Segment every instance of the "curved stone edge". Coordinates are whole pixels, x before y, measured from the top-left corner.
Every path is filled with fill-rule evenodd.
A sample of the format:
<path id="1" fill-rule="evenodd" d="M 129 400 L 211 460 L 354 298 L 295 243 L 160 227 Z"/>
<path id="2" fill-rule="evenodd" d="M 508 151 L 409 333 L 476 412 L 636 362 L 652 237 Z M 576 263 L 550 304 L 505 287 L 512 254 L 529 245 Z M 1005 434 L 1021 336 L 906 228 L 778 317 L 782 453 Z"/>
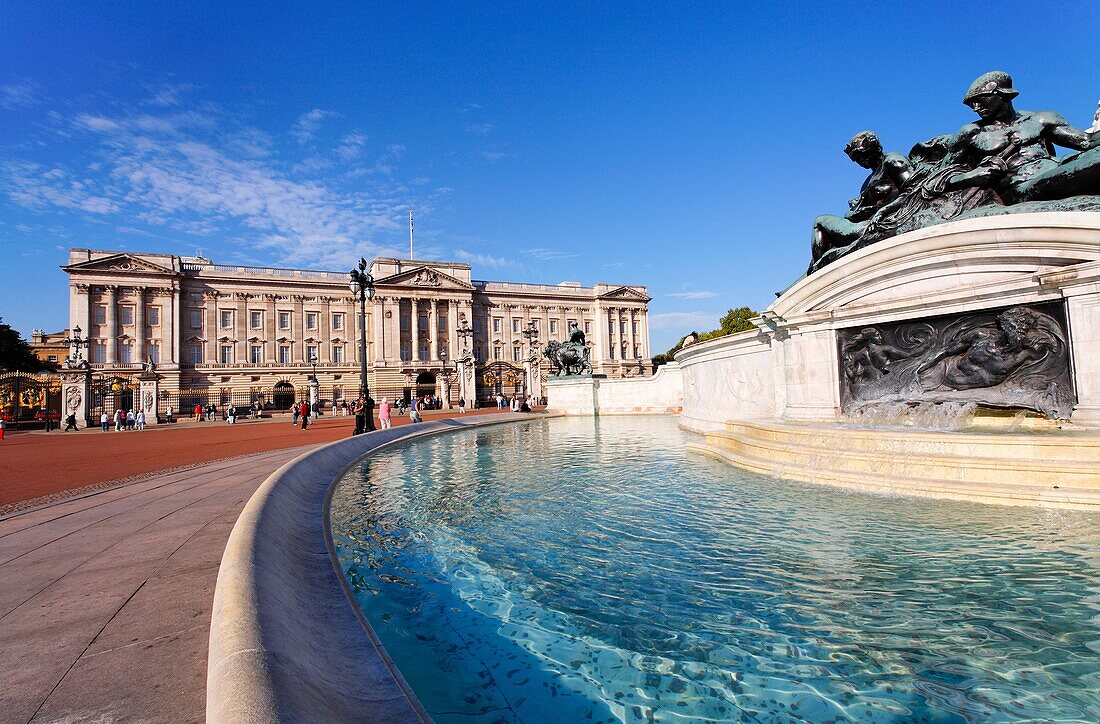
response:
<path id="1" fill-rule="evenodd" d="M 219 569 L 211 617 L 207 685 L 207 722 L 339 721 L 431 721 L 355 605 L 339 572 L 328 531 L 328 507 L 332 489 L 348 468 L 364 456 L 393 444 L 451 431 L 534 419 L 528 413 L 504 413 L 460 419 L 453 418 L 383 430 L 331 443 L 292 460 L 266 479 L 242 510 L 228 540 Z"/>

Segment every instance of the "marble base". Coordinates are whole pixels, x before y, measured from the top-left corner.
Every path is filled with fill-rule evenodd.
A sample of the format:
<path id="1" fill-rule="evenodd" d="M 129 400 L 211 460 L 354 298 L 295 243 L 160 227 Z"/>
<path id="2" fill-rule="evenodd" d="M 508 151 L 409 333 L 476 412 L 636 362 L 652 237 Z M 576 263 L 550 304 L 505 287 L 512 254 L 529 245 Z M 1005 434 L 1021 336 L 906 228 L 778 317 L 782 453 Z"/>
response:
<path id="1" fill-rule="evenodd" d="M 944 432 L 894 429 L 875 430 L 836 425 L 773 420 L 757 422 L 731 422 L 704 435 L 703 442 L 689 445 L 690 449 L 722 459 L 734 466 L 785 479 L 840 486 L 869 492 L 943 498 L 990 503 L 1080 509 L 1100 511 L 1100 431 L 1048 430 L 1041 432 Z"/>

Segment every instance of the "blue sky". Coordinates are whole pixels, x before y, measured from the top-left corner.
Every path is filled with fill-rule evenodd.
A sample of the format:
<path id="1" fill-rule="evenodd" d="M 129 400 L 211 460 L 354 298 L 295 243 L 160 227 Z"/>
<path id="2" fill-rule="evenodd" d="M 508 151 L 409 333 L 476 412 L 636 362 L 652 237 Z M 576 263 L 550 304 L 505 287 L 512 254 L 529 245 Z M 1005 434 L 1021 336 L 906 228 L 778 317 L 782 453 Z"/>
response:
<path id="1" fill-rule="evenodd" d="M 536 282 L 635 283 L 649 287 L 653 352 L 663 351 L 688 329 L 713 329 L 726 309 L 744 304 L 760 310 L 806 269 L 810 223 L 818 213 L 843 213 L 863 175 L 841 152 L 847 139 L 862 128 L 876 129 L 887 148 L 905 151 L 919 140 L 957 129 L 973 116 L 960 100 L 971 79 L 992 68 L 1013 73 L 1022 109 L 1056 109 L 1080 127 L 1088 127 L 1100 95 L 1100 3 L 468 3 L 268 3 L 26 2 L 0 2 L 0 314 L 27 337 L 34 326 L 56 331 L 67 326 L 67 288 L 60 266 L 73 246 L 205 255 L 222 262 L 344 269 L 360 256 L 408 255 L 407 211 L 416 211 L 417 258 L 468 260 L 477 278 Z"/>

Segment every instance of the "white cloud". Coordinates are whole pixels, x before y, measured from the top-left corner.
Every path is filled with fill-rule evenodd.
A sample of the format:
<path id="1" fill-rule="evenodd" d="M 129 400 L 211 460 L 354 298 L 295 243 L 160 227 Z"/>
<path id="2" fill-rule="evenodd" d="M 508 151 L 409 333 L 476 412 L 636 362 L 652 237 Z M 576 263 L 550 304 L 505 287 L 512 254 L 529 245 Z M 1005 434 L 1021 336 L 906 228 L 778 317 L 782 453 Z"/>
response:
<path id="1" fill-rule="evenodd" d="M 451 255 L 455 260 L 470 263 L 471 265 L 486 266 L 497 268 L 513 266 L 513 262 L 503 257 L 495 257 L 489 254 L 473 253 L 460 249 L 454 251 Z"/>
<path id="2" fill-rule="evenodd" d="M 719 315 L 714 313 L 700 312 L 673 312 L 654 314 L 649 315 L 649 325 L 652 330 L 681 330 L 685 331 L 716 328 L 718 324 Z"/>
<path id="3" fill-rule="evenodd" d="M 694 291 L 687 291 L 667 294 L 666 296 L 675 298 L 693 300 L 697 300 L 713 298 L 719 296 L 719 292 L 699 290 Z"/>
<path id="4" fill-rule="evenodd" d="M 359 157 L 367 140 L 367 136 L 360 133 L 346 135 L 336 150 L 337 155 L 346 162 Z"/>
<path id="5" fill-rule="evenodd" d="M 554 261 L 575 258 L 577 254 L 542 248 L 533 248 L 531 249 L 522 249 L 522 253 L 529 255 L 541 261 Z"/>
<path id="6" fill-rule="evenodd" d="M 480 156 L 491 163 L 494 163 L 500 160 L 511 156 L 511 154 L 498 151 L 482 151 Z"/>
<path id="7" fill-rule="evenodd" d="M 495 124 L 489 123 L 477 123 L 468 125 L 465 130 L 470 133 L 481 135 L 487 135 L 493 131 L 496 127 Z"/>
<path id="8" fill-rule="evenodd" d="M 41 93 L 36 83 L 28 82 L 15 83 L 0 85 L 0 106 L 11 109 L 20 108 L 30 108 L 41 104 Z"/>
<path id="9" fill-rule="evenodd" d="M 315 108 L 299 117 L 290 132 L 300 143 L 305 143 L 311 140 L 320 128 L 321 124 L 324 119 L 337 116 L 336 112 Z"/>

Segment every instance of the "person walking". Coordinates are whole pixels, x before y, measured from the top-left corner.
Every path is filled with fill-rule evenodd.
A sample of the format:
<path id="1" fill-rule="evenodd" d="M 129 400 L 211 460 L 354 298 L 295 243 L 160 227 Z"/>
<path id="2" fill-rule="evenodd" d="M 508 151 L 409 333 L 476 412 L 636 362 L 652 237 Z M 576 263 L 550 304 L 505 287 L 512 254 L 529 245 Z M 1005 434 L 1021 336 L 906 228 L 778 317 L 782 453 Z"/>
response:
<path id="1" fill-rule="evenodd" d="M 133 409 L 127 410 L 126 421 L 126 430 L 131 431 L 135 429 L 136 421 L 136 417 Z"/>
<path id="2" fill-rule="evenodd" d="M 237 415 L 237 411 L 234 405 L 230 405 L 227 410 L 227 423 L 231 425 L 235 424 Z"/>
<path id="3" fill-rule="evenodd" d="M 105 411 L 100 415 L 100 422 L 103 432 L 109 432 L 109 417 Z"/>
<path id="4" fill-rule="evenodd" d="M 410 422 L 415 423 L 422 422 L 422 417 L 419 410 L 421 402 L 419 398 L 414 396 L 411 400 L 409 412 Z"/>
<path id="5" fill-rule="evenodd" d="M 466 404 L 464 398 L 460 397 L 458 404 L 460 414 L 465 414 L 466 411 L 465 406 Z"/>
<path id="6" fill-rule="evenodd" d="M 125 419 L 125 415 L 121 408 L 116 411 L 114 417 L 114 427 L 115 431 L 122 431 L 124 424 Z"/>
<path id="7" fill-rule="evenodd" d="M 70 413 L 65 420 L 65 427 L 63 431 L 67 432 L 67 431 L 71 430 L 76 431 L 78 430 L 75 413 Z"/>
<path id="8" fill-rule="evenodd" d="M 300 408 L 299 403 L 294 402 L 296 403 L 292 403 L 292 426 L 297 426 L 299 420 Z"/>
<path id="9" fill-rule="evenodd" d="M 174 421 L 174 414 L 173 405 L 168 405 L 166 412 L 166 422 L 171 425 Z"/>
<path id="10" fill-rule="evenodd" d="M 381 429 L 390 429 L 392 426 L 392 409 L 387 397 L 383 397 L 379 406 L 379 420 Z"/>
<path id="11" fill-rule="evenodd" d="M 140 431 L 144 431 L 146 424 L 146 414 L 143 410 L 139 410 L 135 416 L 135 428 Z"/>
<path id="12" fill-rule="evenodd" d="M 202 418 L 203 410 L 201 404 L 196 404 L 194 408 L 194 416 L 197 421 L 202 421 L 203 417 Z"/>
<path id="13" fill-rule="evenodd" d="M 300 406 L 299 412 L 299 416 L 301 419 L 301 429 L 306 430 L 310 422 L 310 406 L 308 402 L 303 401 Z"/>

